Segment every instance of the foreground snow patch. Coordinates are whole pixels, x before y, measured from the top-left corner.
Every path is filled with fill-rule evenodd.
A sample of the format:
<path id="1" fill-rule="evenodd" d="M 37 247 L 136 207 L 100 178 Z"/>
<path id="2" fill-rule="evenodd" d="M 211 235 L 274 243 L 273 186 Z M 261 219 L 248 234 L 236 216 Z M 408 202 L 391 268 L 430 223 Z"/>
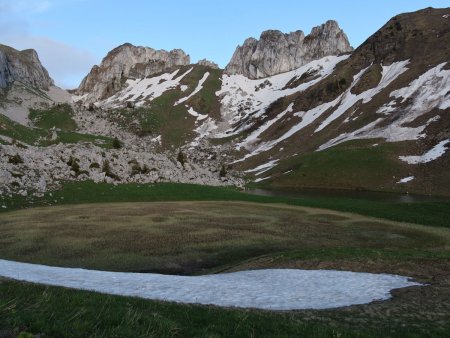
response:
<path id="1" fill-rule="evenodd" d="M 68 268 L 62 268 L 0 260 L 0 276 L 28 282 L 93 291 L 109 294 L 185 303 L 209 304 L 228 307 L 237 307 L 276 310 L 311 309 L 322 309 L 369 303 L 375 300 L 384 300 L 390 298 L 390 290 L 412 286 L 417 286 L 422 284 L 409 281 L 407 277 L 393 275 L 349 272 L 345 271 L 319 270 L 277 269 L 258 270 L 202 276 L 177 276 L 154 274 L 109 272 Z"/>

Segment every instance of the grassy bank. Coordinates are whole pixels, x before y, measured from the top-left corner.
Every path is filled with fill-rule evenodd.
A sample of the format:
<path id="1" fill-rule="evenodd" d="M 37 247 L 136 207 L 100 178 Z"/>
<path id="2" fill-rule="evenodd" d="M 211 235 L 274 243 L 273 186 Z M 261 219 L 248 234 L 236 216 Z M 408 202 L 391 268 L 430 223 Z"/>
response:
<path id="1" fill-rule="evenodd" d="M 311 312 L 276 313 L 248 310 L 219 309 L 205 306 L 183 305 L 104 295 L 82 291 L 69 290 L 55 287 L 48 287 L 12 282 L 0 282 L 0 328 L 9 328 L 15 332 L 26 331 L 34 334 L 45 333 L 45 337 L 425 337 L 443 337 L 447 334 L 442 328 L 430 326 L 422 329 L 401 327 L 389 324 L 389 320 L 377 328 L 352 327 L 344 322 L 331 324 L 323 322 L 310 323 L 314 317 Z M 325 318 L 329 314 L 323 313 Z"/>

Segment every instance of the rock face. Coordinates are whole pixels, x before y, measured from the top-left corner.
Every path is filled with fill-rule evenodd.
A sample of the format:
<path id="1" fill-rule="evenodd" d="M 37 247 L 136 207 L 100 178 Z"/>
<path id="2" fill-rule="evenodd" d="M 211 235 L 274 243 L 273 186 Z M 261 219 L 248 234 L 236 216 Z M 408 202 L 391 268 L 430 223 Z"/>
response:
<path id="1" fill-rule="evenodd" d="M 285 34 L 277 30 L 272 30 L 264 31 L 261 35 L 260 40 L 252 38 L 247 38 L 242 46 L 238 46 L 231 60 L 225 69 L 226 74 L 241 74 L 252 79 L 256 79 L 270 76 L 293 70 L 311 61 L 330 55 L 337 55 L 350 52 L 353 50 L 349 43 L 346 35 L 335 21 L 330 20 L 318 27 L 314 27 L 309 35 L 305 36 L 302 31 L 298 31 Z"/>
<path id="2" fill-rule="evenodd" d="M 209 67 L 215 69 L 219 69 L 219 68 L 218 64 L 215 63 L 206 59 L 202 59 L 197 62 L 198 65 Z"/>
<path id="3" fill-rule="evenodd" d="M 121 89 L 123 82 L 126 78 L 144 78 L 167 70 L 177 66 L 182 66 L 190 64 L 190 57 L 182 49 L 175 49 L 169 52 L 164 50 L 157 50 L 147 47 L 134 46 L 128 43 L 115 48 L 108 53 L 99 66 L 94 66 L 86 77 L 82 81 L 78 89 L 78 94 L 82 95 L 87 94 L 89 95 L 87 102 L 94 102 L 109 96 Z"/>
<path id="4" fill-rule="evenodd" d="M 20 51 L 10 47 L 0 44 L 0 89 L 5 89 L 16 81 L 19 81 L 27 85 L 41 89 L 48 90 L 54 83 L 47 71 L 42 65 L 35 50 L 31 49 Z"/>

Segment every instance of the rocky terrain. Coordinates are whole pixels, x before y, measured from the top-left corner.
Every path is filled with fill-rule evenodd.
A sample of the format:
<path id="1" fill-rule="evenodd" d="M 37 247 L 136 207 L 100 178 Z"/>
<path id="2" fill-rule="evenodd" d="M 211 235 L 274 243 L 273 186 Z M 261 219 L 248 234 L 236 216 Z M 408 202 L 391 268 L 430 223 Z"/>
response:
<path id="1" fill-rule="evenodd" d="M 244 180 L 258 186 L 285 188 L 301 187 L 316 188 L 359 189 L 449 195 L 450 138 L 450 64 L 449 9 L 429 9 L 403 14 L 393 18 L 354 51 L 336 22 L 330 21 L 316 28 L 307 37 L 300 31 L 288 34 L 275 31 L 265 31 L 259 40 L 251 39 L 238 48 L 224 71 L 206 59 L 190 65 L 189 56 L 179 50 L 168 52 L 125 44 L 114 49 L 87 75 L 74 95 L 62 101 L 70 106 L 63 122 L 57 100 L 46 98 L 54 87 L 29 94 L 31 86 L 24 86 L 20 79 L 7 86 L 2 105 L 15 96 L 16 110 L 0 110 L 1 162 L 3 192 L 10 194 L 30 190 L 40 194 L 43 181 L 47 188 L 65 180 L 102 180 L 113 183 L 174 181 L 207 184 L 243 184 Z M 31 111 L 29 120 L 16 119 L 20 106 L 26 116 L 29 108 L 17 103 L 26 93 L 43 107 Z M 47 166 L 39 164 L 40 157 L 50 161 Z"/>
<path id="2" fill-rule="evenodd" d="M 285 34 L 277 30 L 267 30 L 262 33 L 259 40 L 252 38 L 248 38 L 242 46 L 238 46 L 231 60 L 225 69 L 225 73 L 232 75 L 237 74 L 241 74 L 251 79 L 257 79 L 275 75 L 296 69 L 314 60 L 330 55 L 337 55 L 350 52 L 353 50 L 349 43 L 347 36 L 339 26 L 337 22 L 330 20 L 324 24 L 313 28 L 310 34 L 306 36 L 301 30 Z"/>
<path id="3" fill-rule="evenodd" d="M 177 49 L 168 52 L 164 50 L 157 50 L 147 47 L 138 47 L 127 43 L 114 49 L 104 58 L 99 66 L 94 66 L 88 75 L 84 78 L 79 87 L 77 93 L 81 96 L 86 94 L 85 101 L 89 102 L 93 102 L 111 95 L 121 89 L 124 78 L 144 78 L 171 69 L 176 66 L 188 65 L 190 62 L 190 57 L 184 51 Z"/>

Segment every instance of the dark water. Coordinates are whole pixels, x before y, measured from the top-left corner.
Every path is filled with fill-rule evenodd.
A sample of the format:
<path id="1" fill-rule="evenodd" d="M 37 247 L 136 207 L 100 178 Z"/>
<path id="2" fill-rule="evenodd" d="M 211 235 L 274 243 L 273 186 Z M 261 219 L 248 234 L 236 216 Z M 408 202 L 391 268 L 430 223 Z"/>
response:
<path id="1" fill-rule="evenodd" d="M 418 195 L 411 194 L 389 193 L 382 192 L 362 191 L 340 190 L 312 189 L 257 189 L 246 189 L 245 192 L 251 194 L 266 196 L 280 197 L 301 198 L 345 198 L 358 199 L 390 203 L 401 203 L 424 202 L 449 201 L 450 198 L 436 196 Z"/>

